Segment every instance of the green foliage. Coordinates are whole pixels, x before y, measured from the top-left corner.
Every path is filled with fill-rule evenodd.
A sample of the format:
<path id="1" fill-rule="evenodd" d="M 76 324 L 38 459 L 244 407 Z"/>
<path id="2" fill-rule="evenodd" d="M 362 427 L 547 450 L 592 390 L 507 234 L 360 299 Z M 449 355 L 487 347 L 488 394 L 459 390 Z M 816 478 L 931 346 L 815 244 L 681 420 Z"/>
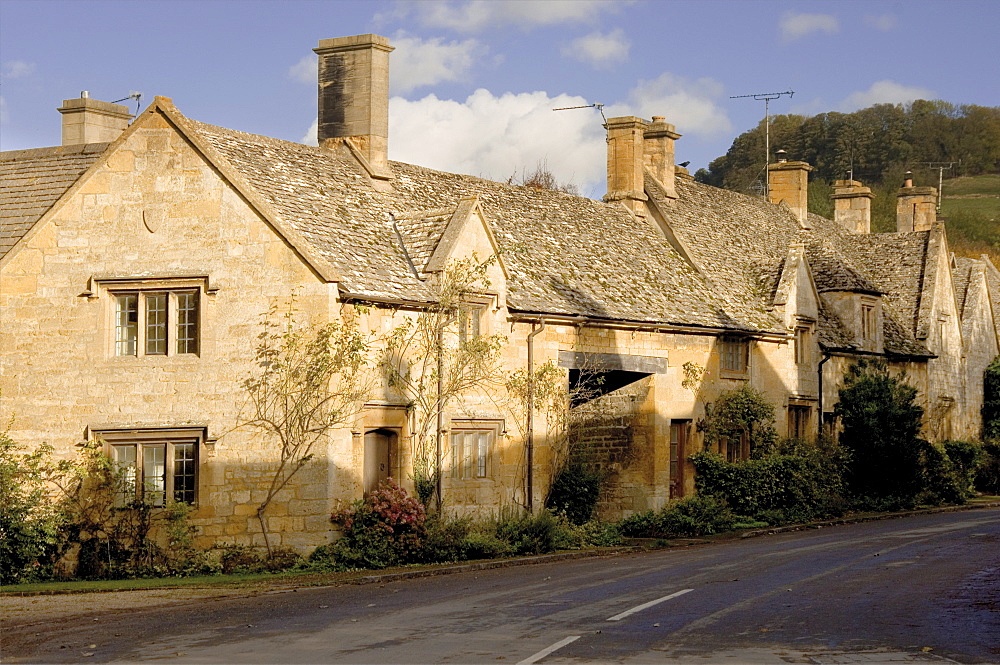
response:
<path id="1" fill-rule="evenodd" d="M 423 541 L 426 532 L 425 523 L 427 518 L 423 506 L 389 478 L 367 496 L 334 513 L 330 519 L 343 527 L 343 537 L 335 543 L 335 558 L 345 568 L 383 568 L 418 559 L 422 553 Z"/>
<path id="2" fill-rule="evenodd" d="M 1000 356 L 997 356 L 987 368 L 984 375 L 984 403 L 982 409 L 983 431 L 983 438 L 987 441 L 996 440 L 1000 441 Z"/>
<path id="3" fill-rule="evenodd" d="M 844 426 L 839 442 L 850 454 L 845 476 L 849 487 L 855 495 L 880 500 L 895 498 L 905 501 L 913 499 L 922 489 L 923 479 L 921 454 L 924 447 L 919 438 L 923 410 L 916 402 L 917 390 L 905 383 L 905 377 L 891 376 L 884 360 L 862 360 L 849 368 L 834 411 Z"/>
<path id="4" fill-rule="evenodd" d="M 762 393 L 747 384 L 739 388 L 725 392 L 712 404 L 706 407 L 705 428 L 705 445 L 714 445 L 724 439 L 739 439 L 744 432 L 749 436 L 751 455 L 764 454 L 772 449 L 777 440 L 777 434 L 774 428 L 774 407 Z"/>
<path id="5" fill-rule="evenodd" d="M 923 490 L 917 495 L 917 502 L 924 504 L 964 504 L 972 494 L 972 476 L 975 471 L 976 454 L 963 446 L 971 445 L 964 442 L 951 442 L 953 451 L 957 457 L 965 453 L 967 461 L 973 464 L 972 468 L 964 469 L 951 458 L 945 445 L 939 445 L 928 442 L 923 442 L 921 457 L 924 475 Z"/>
<path id="6" fill-rule="evenodd" d="M 917 100 L 908 105 L 880 104 L 850 113 L 827 112 L 810 117 L 797 115 L 776 115 L 771 118 L 771 147 L 785 149 L 792 159 L 807 161 L 815 168 L 814 179 L 828 182 L 852 176 L 871 185 L 887 182 L 887 173 L 905 171 L 907 167 L 922 162 L 947 162 L 961 160 L 960 172 L 963 176 L 1000 172 L 1000 107 L 958 106 L 940 101 Z M 712 161 L 707 172 L 697 174 L 700 181 L 738 191 L 750 192 L 754 182 L 761 177 L 764 165 L 764 121 L 736 138 L 726 155 Z M 897 188 L 901 180 L 889 183 Z"/>
<path id="7" fill-rule="evenodd" d="M 976 473 L 975 488 L 982 492 L 994 495 L 1000 495 L 1000 441 L 987 443 L 983 447 L 983 459 Z"/>
<path id="8" fill-rule="evenodd" d="M 495 522 L 495 536 L 510 545 L 512 552 L 517 555 L 550 553 L 555 550 L 560 533 L 560 522 L 549 510 L 543 510 L 533 515 L 516 507 L 500 510 Z"/>
<path id="9" fill-rule="evenodd" d="M 716 534 L 732 530 L 737 522 L 737 516 L 722 499 L 712 496 L 697 495 L 675 501 L 659 511 L 647 511 L 633 515 L 619 522 L 617 526 L 622 535 L 633 537 L 665 538 L 676 537 L 692 537 Z"/>
<path id="10" fill-rule="evenodd" d="M 555 512 L 563 512 L 573 524 L 580 525 L 590 521 L 599 498 L 604 475 L 598 470 L 584 463 L 570 460 L 558 473 L 550 488 L 546 507 Z"/>
<path id="11" fill-rule="evenodd" d="M 810 444 L 797 443 L 792 447 L 779 448 L 774 454 L 731 464 L 715 453 L 699 452 L 690 458 L 697 472 L 695 480 L 699 494 L 717 497 L 725 502 L 739 515 L 774 524 L 798 521 L 836 513 L 842 510 L 843 496 L 840 454 L 835 450 L 824 450 Z"/>
<path id="12" fill-rule="evenodd" d="M 437 421 L 451 403 L 474 391 L 483 391 L 503 382 L 499 359 L 506 337 L 500 334 L 484 335 L 476 333 L 475 317 L 480 316 L 480 307 L 474 303 L 490 288 L 489 271 L 497 259 L 495 255 L 481 262 L 474 253 L 470 258 L 453 261 L 428 284 L 430 301 L 419 313 L 403 315 L 402 321 L 383 339 L 378 363 L 380 372 L 389 385 L 404 396 L 412 416 L 413 477 L 423 502 L 427 503 L 431 498 L 426 489 L 436 486 L 440 471 L 436 445 L 441 435 Z"/>
<path id="13" fill-rule="evenodd" d="M 296 474 L 312 460 L 314 446 L 333 428 L 351 418 L 361 407 L 370 391 L 364 372 L 369 341 L 359 330 L 353 319 L 311 327 L 297 322 L 294 297 L 283 314 L 273 307 L 264 317 L 254 350 L 255 368 L 243 383 L 247 401 L 239 417 L 239 426 L 253 429 L 278 450 L 278 461 L 263 499 L 256 510 L 267 548 L 271 551 L 266 511 L 276 495 L 284 489 Z"/>
<path id="14" fill-rule="evenodd" d="M 32 581 L 46 575 L 48 571 L 44 564 L 47 553 L 58 543 L 58 532 L 62 525 L 62 516 L 47 492 L 46 483 L 51 465 L 51 446 L 42 446 L 32 452 L 26 452 L 8 436 L 7 431 L 0 431 L 0 533 L 0 583 L 7 584 Z"/>

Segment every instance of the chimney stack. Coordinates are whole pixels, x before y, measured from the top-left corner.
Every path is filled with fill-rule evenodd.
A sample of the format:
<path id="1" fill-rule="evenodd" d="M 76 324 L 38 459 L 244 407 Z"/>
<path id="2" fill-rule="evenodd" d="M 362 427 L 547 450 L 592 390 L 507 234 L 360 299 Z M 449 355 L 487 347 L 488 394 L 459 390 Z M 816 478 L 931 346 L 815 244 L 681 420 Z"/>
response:
<path id="1" fill-rule="evenodd" d="M 62 146 L 71 145 L 112 142 L 118 138 L 128 126 L 132 116 L 127 107 L 118 104 L 91 99 L 88 91 L 82 91 L 78 99 L 63 100 L 63 106 L 57 109 L 62 115 Z"/>
<path id="2" fill-rule="evenodd" d="M 835 208 L 834 213 L 834 220 L 843 227 L 852 233 L 867 234 L 871 233 L 871 203 L 873 196 L 871 189 L 854 180 L 835 180 L 834 185 L 834 192 L 832 196 Z"/>
<path id="3" fill-rule="evenodd" d="M 897 232 L 930 231 L 937 219 L 937 190 L 932 187 L 913 187 L 912 172 L 908 171 L 904 177 L 904 184 L 897 194 Z"/>
<path id="4" fill-rule="evenodd" d="M 675 131 L 675 125 L 665 122 L 664 116 L 653 116 L 651 124 L 647 125 L 644 132 L 644 164 L 661 184 L 667 197 L 671 199 L 677 199 L 675 183 L 675 149 L 674 142 L 682 136 Z"/>
<path id="5" fill-rule="evenodd" d="M 802 228 L 807 229 L 811 228 L 808 218 L 808 173 L 814 169 L 808 163 L 799 161 L 787 161 L 787 153 L 783 150 L 778 150 L 776 154 L 779 162 L 767 165 L 769 176 L 769 199 L 771 203 L 778 204 L 784 202 L 798 219 Z"/>
<path id="6" fill-rule="evenodd" d="M 605 126 L 607 130 L 607 182 L 608 192 L 602 199 L 607 202 L 621 201 L 636 215 L 642 216 L 646 215 L 645 204 L 648 198 L 644 192 L 645 136 L 647 122 L 640 118 L 632 116 L 609 118 Z"/>
<path id="7" fill-rule="evenodd" d="M 317 138 L 320 146 L 327 147 L 349 139 L 356 150 L 365 160 L 373 177 L 383 179 L 392 178 L 388 162 L 389 53 L 394 49 L 387 38 L 372 34 L 320 40 L 318 47 L 314 50 L 318 56 L 318 115 Z"/>

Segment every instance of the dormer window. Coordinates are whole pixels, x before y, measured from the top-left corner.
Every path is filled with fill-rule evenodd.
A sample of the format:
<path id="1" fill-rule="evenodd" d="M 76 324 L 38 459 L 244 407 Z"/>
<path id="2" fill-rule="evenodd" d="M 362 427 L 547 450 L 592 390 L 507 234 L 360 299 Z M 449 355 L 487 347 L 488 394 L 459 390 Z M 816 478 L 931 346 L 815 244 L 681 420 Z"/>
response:
<path id="1" fill-rule="evenodd" d="M 482 321 L 487 308 L 484 303 L 463 303 L 459 310 L 458 321 L 460 343 L 465 343 L 476 339 L 480 337 L 482 333 Z"/>
<path id="2" fill-rule="evenodd" d="M 796 365 L 808 365 L 812 363 L 813 359 L 813 333 L 812 326 L 804 322 L 799 322 L 796 326 L 794 332 L 794 352 Z"/>
<path id="3" fill-rule="evenodd" d="M 861 305 L 861 318 L 862 338 L 864 342 L 874 344 L 877 340 L 877 312 L 874 303 L 867 303 Z"/>

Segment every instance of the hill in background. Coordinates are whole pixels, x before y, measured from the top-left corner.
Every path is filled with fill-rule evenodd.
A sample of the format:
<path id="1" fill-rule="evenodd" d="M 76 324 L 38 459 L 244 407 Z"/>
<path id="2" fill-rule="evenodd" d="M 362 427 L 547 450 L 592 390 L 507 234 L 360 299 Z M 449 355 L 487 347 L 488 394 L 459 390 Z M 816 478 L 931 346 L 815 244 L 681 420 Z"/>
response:
<path id="1" fill-rule="evenodd" d="M 943 182 L 941 208 L 953 250 L 959 255 L 977 257 L 985 252 L 1000 267 L 1000 107 L 960 106 L 941 101 L 918 100 L 906 105 L 880 104 L 852 113 L 825 113 L 814 116 L 780 115 L 771 118 L 771 149 L 784 149 L 790 159 L 806 161 L 815 167 L 810 184 L 810 211 L 832 218 L 832 181 L 853 178 L 872 188 L 872 230 L 878 233 L 895 230 L 896 193 L 907 171 L 913 171 L 914 185 L 938 187 L 939 166 L 947 166 L 942 175 L 951 177 Z M 727 153 L 696 173 L 698 181 L 758 196 L 763 190 L 765 133 L 763 120 L 756 127 L 738 136 Z"/>

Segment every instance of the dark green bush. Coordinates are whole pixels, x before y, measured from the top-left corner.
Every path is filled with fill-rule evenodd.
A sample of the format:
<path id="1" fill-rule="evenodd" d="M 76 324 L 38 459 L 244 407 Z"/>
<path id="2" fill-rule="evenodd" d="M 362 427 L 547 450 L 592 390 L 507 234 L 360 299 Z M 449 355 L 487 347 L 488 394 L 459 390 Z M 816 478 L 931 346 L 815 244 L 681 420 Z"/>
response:
<path id="1" fill-rule="evenodd" d="M 582 525 L 591 519 L 599 498 L 604 474 L 588 465 L 580 462 L 572 462 L 565 465 L 556 476 L 549 491 L 546 507 L 552 511 L 564 513 L 573 524 Z"/>
<path id="2" fill-rule="evenodd" d="M 228 544 L 217 547 L 221 551 L 220 561 L 223 574 L 252 573 L 261 571 L 263 567 L 263 560 L 259 552 L 254 548 L 242 545 Z"/>
<path id="3" fill-rule="evenodd" d="M 924 476 L 922 465 L 923 446 L 919 438 L 924 410 L 916 404 L 917 390 L 905 383 L 905 376 L 892 376 L 885 360 L 862 360 L 848 368 L 834 413 L 840 417 L 843 427 L 839 442 L 851 453 L 844 477 L 855 496 L 906 503 L 923 490 Z"/>
<path id="4" fill-rule="evenodd" d="M 1000 355 L 993 360 L 984 373 L 984 403 L 981 411 L 983 424 L 983 439 L 987 441 L 1000 440 Z"/>
<path id="5" fill-rule="evenodd" d="M 1000 443 L 996 442 L 991 442 L 983 445 L 983 450 L 984 458 L 976 473 L 975 484 L 976 489 L 984 493 L 995 495 L 1000 494 Z"/>
<path id="6" fill-rule="evenodd" d="M 618 529 L 624 536 L 653 538 L 688 537 L 710 535 L 732 530 L 737 521 L 737 516 L 724 501 L 712 496 L 695 496 L 672 502 L 660 511 L 646 511 L 626 518 L 618 523 Z"/>
<path id="7" fill-rule="evenodd" d="M 825 450 L 813 445 L 799 443 L 788 449 L 796 454 L 774 454 L 766 457 L 731 463 L 714 453 L 698 452 L 690 458 L 697 472 L 695 480 L 699 494 L 720 497 L 738 515 L 773 524 L 809 519 L 817 516 L 835 514 L 843 510 L 843 491 L 840 471 L 842 462 L 836 449 Z"/>
<path id="8" fill-rule="evenodd" d="M 459 561 L 467 558 L 465 540 L 469 534 L 473 523 L 470 518 L 449 519 L 441 515 L 434 515 L 425 522 L 426 532 L 419 557 L 420 561 L 428 563 Z"/>
<path id="9" fill-rule="evenodd" d="M 533 515 L 515 508 L 501 511 L 496 520 L 495 534 L 497 538 L 508 543 L 513 553 L 518 555 L 529 554 L 541 554 L 555 551 L 559 528 L 559 520 L 547 509 Z"/>
<path id="10" fill-rule="evenodd" d="M 480 531 L 471 531 L 462 539 L 461 546 L 466 559 L 486 559 L 506 557 L 514 553 L 512 546 L 507 542 L 499 538 L 493 533 L 487 533 Z"/>

